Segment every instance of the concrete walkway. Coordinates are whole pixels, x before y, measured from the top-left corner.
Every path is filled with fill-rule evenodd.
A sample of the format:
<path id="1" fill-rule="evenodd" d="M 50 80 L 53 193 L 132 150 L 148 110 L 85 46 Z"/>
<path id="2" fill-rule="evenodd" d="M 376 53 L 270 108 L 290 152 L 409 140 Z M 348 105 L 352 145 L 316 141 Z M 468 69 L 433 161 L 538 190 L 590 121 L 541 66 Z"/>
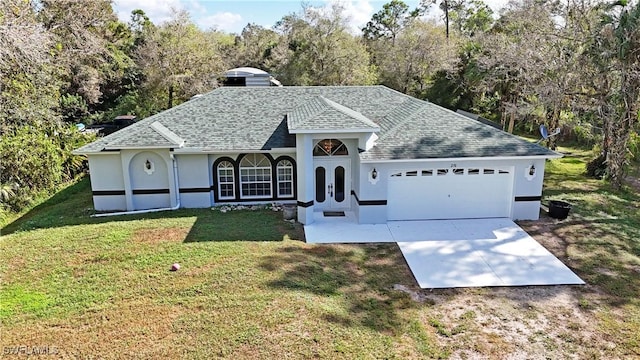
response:
<path id="1" fill-rule="evenodd" d="M 304 226 L 307 243 L 355 243 L 396 242 L 403 254 L 408 265 L 421 288 L 442 288 L 465 287 L 542 285 L 575 284 L 585 284 L 571 270 L 512 221 L 506 218 L 414 221 L 393 221 L 386 224 L 357 224 L 355 217 L 352 213 L 346 213 L 346 217 L 323 217 L 321 213 L 316 213 L 315 223 Z"/>

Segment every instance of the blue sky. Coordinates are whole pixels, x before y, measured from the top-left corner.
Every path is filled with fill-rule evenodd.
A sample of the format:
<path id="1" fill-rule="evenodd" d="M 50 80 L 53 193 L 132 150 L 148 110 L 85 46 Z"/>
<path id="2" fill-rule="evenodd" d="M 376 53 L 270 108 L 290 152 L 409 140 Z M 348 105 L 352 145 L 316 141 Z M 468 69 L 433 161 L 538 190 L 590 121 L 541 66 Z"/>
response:
<path id="1" fill-rule="evenodd" d="M 131 11 L 141 7 L 154 23 L 159 24 L 171 18 L 171 9 L 183 9 L 189 12 L 194 22 L 204 29 L 215 28 L 228 32 L 239 33 L 246 24 L 252 22 L 270 28 L 285 15 L 302 10 L 302 2 L 298 0 L 282 0 L 276 1 L 260 0 L 132 0 L 114 0 L 114 8 L 120 19 L 125 22 L 129 21 Z M 391 1 L 363 0 L 326 0 L 322 1 L 305 1 L 306 4 L 316 7 L 330 6 L 331 3 L 338 2 L 344 6 L 346 14 L 349 18 L 351 27 L 355 31 L 365 25 L 374 13 L 380 10 L 385 3 Z M 495 11 L 505 4 L 507 0 L 485 0 Z M 404 0 L 411 8 L 415 8 L 420 0 Z"/>

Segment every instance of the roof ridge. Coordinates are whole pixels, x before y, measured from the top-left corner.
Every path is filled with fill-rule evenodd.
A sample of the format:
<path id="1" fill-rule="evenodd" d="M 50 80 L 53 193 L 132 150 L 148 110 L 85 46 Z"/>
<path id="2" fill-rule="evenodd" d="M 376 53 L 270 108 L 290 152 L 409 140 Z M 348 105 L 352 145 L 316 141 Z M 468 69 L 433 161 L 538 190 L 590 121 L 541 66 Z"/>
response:
<path id="1" fill-rule="evenodd" d="M 372 120 L 365 116 L 361 113 L 357 111 L 346 106 L 331 100 L 321 95 L 317 96 L 324 101 L 328 105 L 338 111 L 344 114 L 360 121 L 367 125 L 379 128 L 379 125 Z"/>
<path id="2" fill-rule="evenodd" d="M 402 120 L 395 124 L 387 130 L 382 135 L 378 140 L 382 140 L 394 134 L 407 122 L 412 119 L 416 117 L 419 112 L 425 107 L 429 105 L 430 103 L 426 101 L 414 98 L 409 97 L 406 101 L 398 105 L 394 110 L 400 109 L 406 102 L 410 102 L 416 99 L 419 104 L 419 107 L 412 111 L 408 117 L 404 117 Z M 385 116 L 385 118 L 389 116 L 391 112 Z"/>
<path id="3" fill-rule="evenodd" d="M 148 126 L 155 131 L 167 140 L 181 147 L 185 144 L 185 140 L 166 127 L 157 120 Z"/>
<path id="4" fill-rule="evenodd" d="M 312 105 L 320 105 L 321 100 L 322 96 L 317 95 L 306 101 L 305 101 L 286 112 L 285 116 L 287 120 L 287 128 L 291 131 L 293 126 L 295 128 L 297 122 L 300 121 L 297 116 L 293 115 L 297 112 L 301 110 L 299 109 L 304 107 L 307 109 L 311 108 L 311 111 L 308 117 L 312 117 L 318 115 L 324 111 L 321 106 L 309 106 Z"/>

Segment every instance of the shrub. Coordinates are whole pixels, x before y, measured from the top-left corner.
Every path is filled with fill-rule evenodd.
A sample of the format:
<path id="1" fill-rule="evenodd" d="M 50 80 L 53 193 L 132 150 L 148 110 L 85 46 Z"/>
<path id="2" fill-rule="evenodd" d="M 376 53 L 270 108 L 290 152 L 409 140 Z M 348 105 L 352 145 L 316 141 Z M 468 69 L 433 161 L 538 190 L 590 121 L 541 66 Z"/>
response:
<path id="1" fill-rule="evenodd" d="M 2 199 L 2 207 L 9 207 L 15 211 L 19 211 L 30 202 L 33 196 L 39 192 L 51 190 L 63 182 L 71 179 L 78 175 L 84 169 L 82 157 L 71 155 L 71 151 L 93 139 L 77 131 L 74 127 L 57 127 L 47 130 L 37 128 L 33 126 L 22 126 L 10 132 L 5 133 L 0 140 L 0 153 L 2 153 L 2 161 L 0 165 L 0 184 L 8 185 L 12 187 L 14 194 Z"/>

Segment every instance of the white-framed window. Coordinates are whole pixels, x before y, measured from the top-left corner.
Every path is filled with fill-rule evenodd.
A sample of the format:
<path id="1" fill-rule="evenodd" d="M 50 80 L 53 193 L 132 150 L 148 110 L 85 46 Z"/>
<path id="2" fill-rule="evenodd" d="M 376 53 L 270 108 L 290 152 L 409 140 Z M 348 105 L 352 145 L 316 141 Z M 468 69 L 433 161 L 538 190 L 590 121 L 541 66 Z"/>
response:
<path id="1" fill-rule="evenodd" d="M 228 161 L 223 161 L 218 164 L 217 168 L 218 190 L 218 195 L 219 199 L 235 199 L 234 173 L 234 167 L 232 163 Z"/>
<path id="2" fill-rule="evenodd" d="M 293 185 L 293 165 L 291 161 L 287 160 L 282 160 L 278 162 L 276 167 L 277 173 L 277 185 L 278 197 L 283 198 L 292 197 L 294 196 Z"/>
<path id="3" fill-rule="evenodd" d="M 272 198 L 272 183 L 271 164 L 268 158 L 262 154 L 248 154 L 241 159 L 240 166 L 240 180 L 241 198 L 245 199 L 256 198 Z"/>

